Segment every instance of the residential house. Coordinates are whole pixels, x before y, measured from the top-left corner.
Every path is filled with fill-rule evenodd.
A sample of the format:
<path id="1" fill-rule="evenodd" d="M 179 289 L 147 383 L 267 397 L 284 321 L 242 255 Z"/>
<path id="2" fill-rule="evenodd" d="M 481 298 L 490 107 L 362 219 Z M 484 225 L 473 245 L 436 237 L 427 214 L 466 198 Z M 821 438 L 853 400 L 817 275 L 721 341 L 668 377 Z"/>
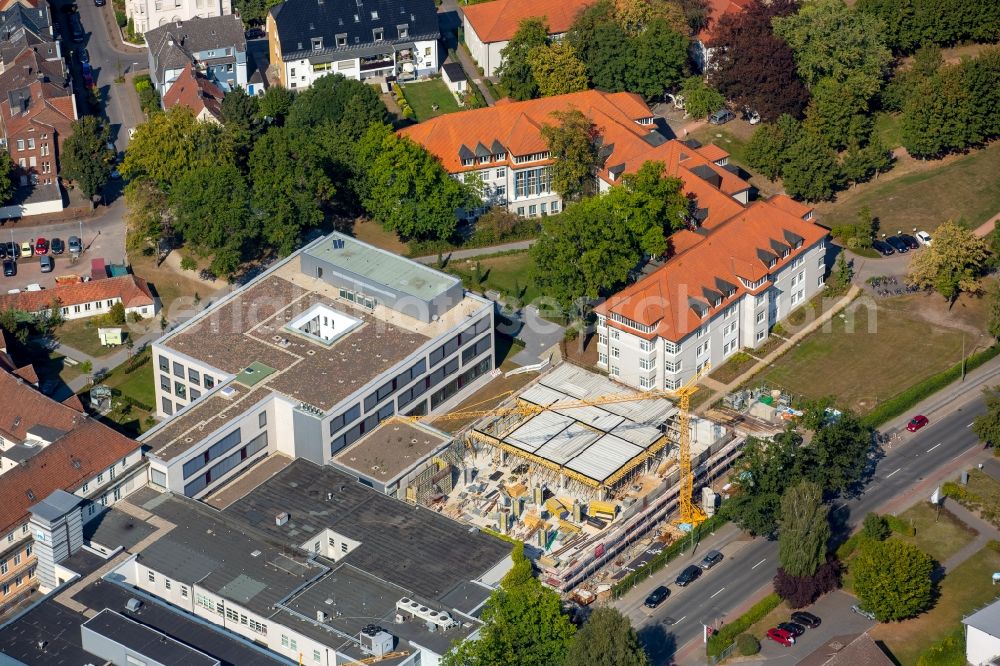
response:
<path id="1" fill-rule="evenodd" d="M 15 293 L 0 294 L 0 310 L 14 309 L 35 313 L 48 313 L 54 302 L 58 302 L 62 317 L 68 320 L 85 318 L 108 313 L 113 305 L 120 302 L 124 305 L 127 314 L 134 313 L 145 319 L 157 315 L 158 306 L 145 281 L 133 275 L 129 274 L 124 276 L 60 285 L 40 291 L 22 291 Z"/>
<path id="2" fill-rule="evenodd" d="M 12 61 L 5 63 L 4 71 L 0 75 L 0 129 L 3 147 L 8 151 L 15 165 L 14 180 L 17 190 L 13 199 L 0 208 L 0 217 L 7 218 L 62 211 L 63 199 L 59 183 L 58 156 L 62 143 L 72 130 L 72 123 L 78 118 L 76 101 L 68 75 L 60 58 L 49 59 L 48 47 L 43 43 L 36 47 L 24 48 Z"/>
<path id="3" fill-rule="evenodd" d="M 674 253 L 664 264 L 597 307 L 598 363 L 613 379 L 642 390 L 675 389 L 708 364 L 717 368 L 741 348 L 758 348 L 768 338 L 771 327 L 825 287 L 827 230 L 767 201 L 754 201 L 726 219 L 709 219 L 700 228 L 679 230 L 670 238 Z"/>
<path id="4" fill-rule="evenodd" d="M 221 123 L 221 105 L 223 97 L 223 93 L 221 89 L 204 76 L 195 71 L 193 65 L 188 64 L 173 82 L 162 99 L 163 109 L 168 109 L 178 105 L 186 106 L 192 110 L 198 120 Z"/>
<path id="5" fill-rule="evenodd" d="M 126 0 L 126 16 L 133 21 L 135 32 L 143 34 L 156 28 L 187 21 L 196 18 L 208 18 L 232 15 L 232 0 Z M 150 43 L 147 35 L 146 42 Z"/>
<path id="6" fill-rule="evenodd" d="M 667 173 L 685 180 L 685 190 L 699 201 L 698 219 L 704 221 L 709 215 L 721 219 L 739 212 L 748 200 L 750 185 L 737 175 L 737 170 L 728 165 L 728 153 L 714 145 L 699 147 L 667 139 L 656 129 L 653 115 L 640 97 L 630 93 L 606 93 L 595 89 L 570 94 L 520 102 L 503 101 L 492 107 L 446 114 L 404 129 L 401 133 L 436 155 L 450 174 L 465 181 L 482 183 L 486 205 L 502 205 L 521 216 L 534 217 L 561 212 L 563 200 L 551 187 L 551 168 L 553 161 L 541 130 L 544 125 L 557 123 L 554 113 L 577 108 L 596 124 L 602 135 L 602 165 L 595 177 L 597 189 L 603 192 L 619 182 L 623 173 L 636 171 L 648 160 L 664 162 Z"/>
<path id="7" fill-rule="evenodd" d="M 247 45 L 241 19 L 233 14 L 206 18 L 196 18 L 181 22 L 173 22 L 149 31 L 146 35 L 150 76 L 155 87 L 162 98 L 187 66 L 192 66 L 196 72 L 202 75 L 225 93 L 237 87 L 246 87 L 248 80 L 248 64 Z"/>
<path id="8" fill-rule="evenodd" d="M 0 72 L 5 71 L 23 51 L 30 49 L 35 51 L 45 60 L 62 60 L 60 43 L 56 38 L 48 7 L 44 2 L 35 8 L 15 2 L 0 10 Z"/>
<path id="9" fill-rule="evenodd" d="M 39 545 L 29 524 L 31 508 L 56 493 L 72 493 L 84 506 L 81 520 L 88 522 L 99 516 L 102 511 L 145 483 L 146 471 L 140 444 L 87 416 L 77 399 L 61 403 L 46 396 L 21 377 L 0 368 L 0 479 L 0 615 L 41 587 L 45 590 L 55 586 L 56 581 L 44 581 L 35 576 Z"/>
<path id="10" fill-rule="evenodd" d="M 577 15 L 597 0 L 493 0 L 489 2 L 462 6 L 464 39 L 471 55 L 487 76 L 494 76 L 502 62 L 501 51 L 515 34 L 521 21 L 527 18 L 537 17 L 545 19 L 548 25 L 550 38 L 559 39 L 569 30 Z"/>
<path id="11" fill-rule="evenodd" d="M 835 635 L 818 648 L 797 663 L 797 666 L 893 666 L 896 662 L 890 658 L 868 632 L 858 634 Z"/>
<path id="12" fill-rule="evenodd" d="M 965 629 L 966 661 L 973 666 L 992 666 L 1000 655 L 1000 601 L 996 601 L 973 613 L 962 620 Z"/>
<path id="13" fill-rule="evenodd" d="M 715 31 L 719 20 L 724 16 L 742 13 L 750 4 L 751 0 L 708 0 L 708 14 L 705 27 L 700 30 L 691 43 L 691 54 L 694 65 L 698 71 L 705 72 L 710 67 L 713 49 L 711 44 L 716 37 Z"/>
<path id="14" fill-rule="evenodd" d="M 271 66 L 281 85 L 292 90 L 307 88 L 317 79 L 329 73 L 338 73 L 348 78 L 363 80 L 394 76 L 405 79 L 436 74 L 439 66 L 439 37 L 438 18 L 433 0 L 356 0 L 352 2 L 334 2 L 326 0 L 288 0 L 270 9 L 267 19 L 267 27 Z"/>

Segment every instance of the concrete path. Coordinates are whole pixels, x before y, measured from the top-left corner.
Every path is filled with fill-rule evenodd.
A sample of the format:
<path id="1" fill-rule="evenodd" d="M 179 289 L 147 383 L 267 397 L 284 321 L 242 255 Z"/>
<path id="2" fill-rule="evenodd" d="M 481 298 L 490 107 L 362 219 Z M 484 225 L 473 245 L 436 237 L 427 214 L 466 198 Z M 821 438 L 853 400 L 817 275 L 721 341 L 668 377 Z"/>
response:
<path id="1" fill-rule="evenodd" d="M 952 570 L 984 547 L 991 540 L 1000 541 L 1000 530 L 993 525 L 967 509 L 957 502 L 945 497 L 941 504 L 968 526 L 978 531 L 978 535 L 974 540 L 958 551 L 941 564 L 946 573 Z"/>
<path id="2" fill-rule="evenodd" d="M 444 35 L 444 39 L 447 46 L 454 49 L 459 61 L 467 76 L 479 89 L 488 106 L 493 106 L 496 101 L 489 89 L 485 84 L 477 66 L 464 47 L 458 41 L 458 28 L 463 24 L 463 16 L 456 0 L 442 0 L 437 10 L 442 31 Z"/>
<path id="3" fill-rule="evenodd" d="M 459 260 L 466 259 L 505 252 L 529 249 L 536 241 L 535 238 L 526 240 L 485 247 L 456 250 L 442 253 L 441 257 L 446 261 Z M 429 255 L 415 258 L 413 259 L 416 261 L 427 265 L 434 264 L 438 261 L 438 255 Z"/>
<path id="4" fill-rule="evenodd" d="M 974 235 L 978 237 L 984 237 L 992 233 L 995 228 L 997 222 L 1000 222 L 1000 213 L 998 213 L 974 230 Z"/>
<path id="5" fill-rule="evenodd" d="M 733 381 L 719 389 L 715 390 L 708 400 L 704 401 L 695 411 L 699 413 L 704 413 L 717 401 L 743 384 L 764 368 L 769 365 L 805 337 L 829 321 L 855 298 L 860 291 L 858 285 L 852 285 L 847 294 L 814 321 L 791 336 L 781 345 Z"/>

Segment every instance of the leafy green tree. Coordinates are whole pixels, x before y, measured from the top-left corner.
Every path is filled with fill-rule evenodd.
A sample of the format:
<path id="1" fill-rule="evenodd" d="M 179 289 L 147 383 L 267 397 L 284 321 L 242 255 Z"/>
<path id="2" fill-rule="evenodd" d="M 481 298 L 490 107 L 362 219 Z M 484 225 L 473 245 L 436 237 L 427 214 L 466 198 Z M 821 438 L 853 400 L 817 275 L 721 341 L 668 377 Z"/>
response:
<path id="1" fill-rule="evenodd" d="M 830 77 L 822 79 L 811 88 L 812 99 L 806 114 L 805 126 L 821 135 L 832 148 L 839 149 L 851 144 L 864 142 L 871 133 L 872 124 L 869 106 L 869 97 L 865 95 L 863 85 L 859 85 L 857 76 L 850 76 L 844 81 L 838 81 Z"/>
<path id="2" fill-rule="evenodd" d="M 708 85 L 703 77 L 690 77 L 683 82 L 680 93 L 684 96 L 685 112 L 695 118 L 706 118 L 711 114 L 725 106 L 725 98 L 716 90 Z"/>
<path id="3" fill-rule="evenodd" d="M 966 85 L 963 65 L 944 66 L 932 77 L 922 80 L 904 107 L 901 125 L 902 141 L 908 152 L 915 157 L 935 157 L 950 151 L 964 148 L 970 144 L 980 141 L 983 137 L 976 131 L 978 124 L 974 119 L 973 99 Z"/>
<path id="4" fill-rule="evenodd" d="M 693 204 L 683 191 L 684 184 L 680 179 L 665 176 L 665 166 L 662 162 L 650 161 L 644 163 L 637 172 L 625 174 L 622 178 L 622 187 L 614 190 L 607 196 L 611 209 L 617 209 L 619 215 L 626 218 L 640 241 L 640 246 L 644 254 L 651 257 L 661 256 L 666 250 L 666 239 L 673 232 L 685 227 L 691 218 Z"/>
<path id="5" fill-rule="evenodd" d="M 118 326 L 124 325 L 126 322 L 126 314 L 124 304 L 119 301 L 112 305 L 107 314 L 107 319 L 109 323 Z"/>
<path id="6" fill-rule="evenodd" d="M 664 18 L 655 18 L 639 33 L 628 40 L 626 47 L 628 56 L 626 72 L 626 90 L 640 95 L 649 100 L 662 96 L 663 92 L 678 85 L 683 79 L 687 65 L 689 40 L 685 37 L 685 33 L 677 32 Z"/>
<path id="7" fill-rule="evenodd" d="M 511 556 L 513 563 L 512 568 L 506 573 L 501 581 L 501 585 L 504 589 L 511 590 L 531 583 L 534 579 L 534 572 L 531 562 L 524 554 L 524 542 L 517 542 L 514 546 Z"/>
<path id="8" fill-rule="evenodd" d="M 786 573 L 799 577 L 812 576 L 826 560 L 827 546 L 831 533 L 828 516 L 829 510 L 823 501 L 823 491 L 817 483 L 802 481 L 788 488 L 783 495 L 781 501 L 779 544 L 779 564 Z"/>
<path id="9" fill-rule="evenodd" d="M 770 180 L 776 180 L 781 177 L 784 167 L 787 162 L 790 149 L 802 136 L 801 123 L 791 116 L 784 113 L 774 124 L 763 124 L 755 132 L 748 143 L 745 154 L 749 165 Z"/>
<path id="10" fill-rule="evenodd" d="M 291 110 L 295 99 L 295 94 L 289 90 L 279 85 L 272 85 L 266 89 L 265 93 L 258 98 L 258 114 L 261 119 L 268 118 L 277 124 L 283 124 Z"/>
<path id="11" fill-rule="evenodd" d="M 165 223 L 167 219 L 168 205 L 166 195 L 151 181 L 146 179 L 132 180 L 126 187 L 124 192 L 127 205 L 125 215 L 127 228 L 126 245 L 129 249 L 139 249 L 155 242 L 166 234 Z"/>
<path id="12" fill-rule="evenodd" d="M 14 164 L 8 152 L 4 149 L 0 149 L 0 204 L 4 204 L 10 201 L 14 193 Z"/>
<path id="13" fill-rule="evenodd" d="M 931 557 L 915 546 L 899 540 L 890 539 L 885 541 L 866 541 L 862 544 L 858 556 L 852 561 L 851 569 L 854 579 L 854 590 L 865 608 L 871 611 L 879 622 L 896 621 L 915 616 L 930 606 L 933 596 L 933 562 Z"/>
<path id="14" fill-rule="evenodd" d="M 513 100 L 525 100 L 537 97 L 540 93 L 538 82 L 535 78 L 532 59 L 535 50 L 548 44 L 548 26 L 545 19 L 536 17 L 522 19 L 516 32 L 500 53 L 502 63 L 496 73 L 503 88 Z"/>
<path id="15" fill-rule="evenodd" d="M 840 179 L 840 171 L 836 153 L 828 146 L 824 139 L 811 132 L 805 132 L 801 138 L 790 146 L 786 154 L 786 162 L 782 171 L 784 188 L 790 196 L 811 201 L 816 201 L 830 198 Z"/>
<path id="16" fill-rule="evenodd" d="M 995 447 L 1000 443 L 1000 386 L 983 387 L 983 398 L 987 411 L 974 419 L 972 428 L 977 437 L 984 442 Z"/>
<path id="17" fill-rule="evenodd" d="M 862 533 L 865 538 L 873 540 L 883 541 L 890 535 L 891 531 L 886 520 L 881 516 L 873 512 L 869 512 L 864 519 L 862 529 Z"/>
<path id="18" fill-rule="evenodd" d="M 547 45 L 536 47 L 530 54 L 531 71 L 541 96 L 545 97 L 570 93 L 587 89 L 588 83 L 585 65 L 577 58 L 572 46 L 564 39 Z"/>
<path id="19" fill-rule="evenodd" d="M 856 143 L 852 143 L 842 156 L 841 168 L 844 179 L 855 184 L 869 180 L 872 176 L 888 169 L 891 164 L 891 153 L 877 136 L 873 135 L 870 144 L 862 148 Z"/>
<path id="20" fill-rule="evenodd" d="M 221 104 L 221 114 L 223 123 L 227 125 L 235 123 L 249 127 L 255 123 L 258 117 L 259 109 L 258 97 L 248 95 L 242 87 L 236 87 L 225 95 Z"/>
<path id="21" fill-rule="evenodd" d="M 981 278 L 990 260 L 989 240 L 976 236 L 969 230 L 949 220 L 936 229 L 933 245 L 918 253 L 910 262 L 908 276 L 910 283 L 922 288 L 934 288 L 949 301 L 953 301 L 960 292 L 978 293 L 982 291 Z"/>
<path id="22" fill-rule="evenodd" d="M 238 10 L 240 16 L 247 25 L 261 25 L 265 22 L 269 9 L 274 6 L 280 4 L 280 0 L 236 0 L 233 4 L 234 8 Z"/>
<path id="23" fill-rule="evenodd" d="M 541 133 L 547 144 L 554 161 L 552 168 L 552 188 L 566 199 L 576 199 L 592 190 L 596 169 L 599 163 L 597 144 L 600 135 L 597 126 L 577 108 L 566 111 L 557 111 L 552 113 L 555 124 L 543 125 Z"/>
<path id="24" fill-rule="evenodd" d="M 776 530 L 782 496 L 786 488 L 801 479 L 800 461 L 802 437 L 792 429 L 787 429 L 770 441 L 749 437 L 745 445 L 743 454 L 734 465 L 734 479 L 738 491 L 722 505 L 721 512 L 753 535 L 764 535 Z"/>
<path id="25" fill-rule="evenodd" d="M 676 33 L 685 35 L 688 31 L 687 19 L 680 4 L 671 0 L 614 0 L 614 18 L 627 34 L 635 35 L 644 31 L 655 21 L 661 21 Z"/>
<path id="26" fill-rule="evenodd" d="M 881 19 L 885 27 L 885 37 L 888 44 L 900 53 L 910 53 L 919 46 L 929 44 L 950 45 L 965 41 L 985 42 L 995 40 L 1000 30 L 1000 5 L 990 0 L 858 0 L 855 10 Z"/>
<path id="27" fill-rule="evenodd" d="M 996 340 L 1000 340 L 1000 283 L 993 283 L 990 289 L 989 298 L 989 309 L 987 325 L 987 329 L 990 335 Z"/>
<path id="28" fill-rule="evenodd" d="M 329 122 L 338 123 L 349 122 L 352 128 L 350 132 L 353 137 L 358 138 L 373 124 L 387 123 L 389 119 L 388 112 L 375 87 L 354 79 L 349 79 L 337 73 L 326 75 L 318 79 L 307 89 L 296 96 L 287 117 L 287 124 L 301 128 L 314 128 Z M 262 99 L 261 106 L 265 105 Z"/>
<path id="29" fill-rule="evenodd" d="M 171 190 L 168 200 L 176 219 L 176 230 L 183 238 L 200 252 L 213 255 L 211 269 L 218 274 L 230 275 L 235 271 L 241 261 L 246 242 L 254 238 L 251 222 L 252 218 L 249 206 L 250 196 L 242 176 L 233 164 L 222 163 L 215 165 L 203 165 L 195 167 L 183 175 Z"/>
<path id="30" fill-rule="evenodd" d="M 113 166 L 113 152 L 106 147 L 110 139 L 110 127 L 98 116 L 84 116 L 72 123 L 72 133 L 64 140 L 60 157 L 61 175 L 78 183 L 85 196 L 89 198 L 100 192 L 109 180 Z"/>
<path id="31" fill-rule="evenodd" d="M 826 492 L 841 493 L 847 492 L 860 482 L 868 463 L 868 455 L 872 447 L 873 433 L 870 427 L 864 424 L 858 416 L 846 409 L 838 418 L 824 421 L 804 451 L 803 469 L 806 477 L 818 483 Z"/>
<path id="32" fill-rule="evenodd" d="M 299 130 L 293 127 L 273 127 L 257 142 L 250 156 L 250 179 L 253 183 L 252 204 L 262 219 L 262 239 L 266 246 L 275 248 L 280 254 L 288 254 L 296 248 L 305 230 L 320 225 L 324 219 L 323 207 L 331 202 L 336 190 L 324 170 L 319 148 L 308 130 Z"/>
<path id="33" fill-rule="evenodd" d="M 480 203 L 468 187 L 451 177 L 433 155 L 410 140 L 397 136 L 387 125 L 373 125 L 359 141 L 356 155 L 357 163 L 366 167 L 358 171 L 358 193 L 363 206 L 371 216 L 388 229 L 397 232 L 402 238 L 429 239 L 448 239 L 453 233 L 457 224 L 456 211 L 477 207 Z"/>
<path id="34" fill-rule="evenodd" d="M 442 658 L 442 666 L 492 666 L 499 664 L 514 666 L 549 666 L 562 662 L 573 641 L 574 627 L 562 611 L 559 594 L 542 586 L 536 579 L 511 589 L 500 588 L 491 595 L 482 613 L 483 627 L 478 640 L 461 642 Z"/>
<path id="35" fill-rule="evenodd" d="M 603 665 L 626 666 L 647 666 L 650 662 L 629 619 L 611 606 L 597 608 L 589 617 L 581 629 L 576 633 L 563 664 L 567 666 L 586 666 Z"/>

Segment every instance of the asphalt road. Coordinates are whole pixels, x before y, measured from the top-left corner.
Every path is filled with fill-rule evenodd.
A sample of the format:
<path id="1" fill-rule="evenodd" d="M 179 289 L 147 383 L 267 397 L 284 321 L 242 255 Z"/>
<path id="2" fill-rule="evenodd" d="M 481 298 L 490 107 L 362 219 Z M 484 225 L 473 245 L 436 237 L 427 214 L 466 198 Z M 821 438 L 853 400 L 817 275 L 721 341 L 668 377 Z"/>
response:
<path id="1" fill-rule="evenodd" d="M 715 625 L 727 619 L 727 613 L 742 606 L 773 578 L 777 563 L 777 542 L 759 538 L 750 540 L 733 526 L 728 526 L 698 545 L 692 553 L 675 561 L 649 582 L 649 587 L 669 582 L 670 598 L 654 611 L 645 610 L 641 594 L 629 595 L 618 603 L 618 608 L 631 618 L 645 644 L 650 647 L 656 664 L 669 663 L 672 656 L 680 663 L 705 663 L 701 648 L 703 625 Z M 963 405 L 943 417 L 933 418 L 930 424 L 917 433 L 904 433 L 878 463 L 873 478 L 860 497 L 836 502 L 832 511 L 833 521 L 848 528 L 859 523 L 869 511 L 894 512 L 902 509 L 897 498 L 925 480 L 942 481 L 955 474 L 954 459 L 982 446 L 969 427 L 973 419 L 986 410 L 975 388 L 969 386 Z M 679 571 L 689 564 L 698 562 L 709 548 L 720 549 L 726 556 L 725 560 L 686 588 L 679 588 L 672 582 Z M 982 383 L 1000 380 L 1000 366 L 984 373 Z"/>

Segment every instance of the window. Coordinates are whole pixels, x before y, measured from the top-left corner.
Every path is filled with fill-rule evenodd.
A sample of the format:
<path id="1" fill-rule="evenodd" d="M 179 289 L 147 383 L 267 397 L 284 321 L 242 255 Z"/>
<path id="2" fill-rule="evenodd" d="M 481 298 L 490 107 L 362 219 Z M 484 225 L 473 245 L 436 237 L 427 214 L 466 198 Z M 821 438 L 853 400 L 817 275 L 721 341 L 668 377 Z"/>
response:
<path id="1" fill-rule="evenodd" d="M 208 375 L 204 375 L 204 388 L 209 389 L 213 388 L 215 384 L 215 379 Z"/>
<path id="2" fill-rule="evenodd" d="M 655 366 L 655 359 L 643 358 L 639 360 L 639 366 L 641 370 L 652 370 Z"/>
<path id="3" fill-rule="evenodd" d="M 171 590 L 172 585 L 171 584 L 171 580 L 169 579 L 165 579 L 164 581 L 164 585 L 166 590 Z"/>
<path id="4" fill-rule="evenodd" d="M 29 138 L 28 141 L 28 149 L 30 150 L 34 150 L 35 148 L 35 141 L 33 138 Z"/>
<path id="5" fill-rule="evenodd" d="M 537 215 L 537 206 L 535 205 L 529 205 L 529 217 L 533 217 Z"/>
<path id="6" fill-rule="evenodd" d="M 180 588 L 180 593 L 182 598 L 188 598 L 189 592 L 188 587 L 184 585 L 183 584 Z"/>
<path id="7" fill-rule="evenodd" d="M 322 37 L 311 37 L 311 44 L 313 51 L 319 51 L 323 49 L 323 44 Z"/>
<path id="8" fill-rule="evenodd" d="M 264 428 L 267 424 L 267 415 L 266 411 L 259 413 L 258 418 L 258 423 L 260 428 Z"/>
<path id="9" fill-rule="evenodd" d="M 0 593 L 1 591 L 3 595 L 7 595 L 9 592 L 11 587 L 9 583 L 4 583 L 0 588 Z"/>
<path id="10" fill-rule="evenodd" d="M 160 375 L 160 386 L 162 390 L 168 393 L 172 392 L 171 391 L 171 381 L 169 377 L 165 375 Z"/>
<path id="11" fill-rule="evenodd" d="M 161 397 L 161 406 L 163 413 L 169 416 L 173 414 L 173 409 L 172 402 L 165 397 Z"/>
<path id="12" fill-rule="evenodd" d="M 296 71 L 294 67 L 293 67 L 291 68 L 290 69 L 290 77 L 294 78 L 296 75 Z"/>
<path id="13" fill-rule="evenodd" d="M 151 583 L 155 583 L 155 573 L 151 570 L 147 572 L 147 577 L 149 582 Z"/>
<path id="14" fill-rule="evenodd" d="M 766 331 L 759 331 L 756 335 L 755 337 L 756 341 L 760 341 L 763 340 L 766 335 Z"/>
<path id="15" fill-rule="evenodd" d="M 185 400 L 187 396 L 186 391 L 186 386 L 180 382 L 174 381 L 174 393 L 177 397 Z"/>
<path id="16" fill-rule="evenodd" d="M 611 347 L 610 352 L 612 358 L 619 358 L 620 356 L 620 352 L 619 348 L 615 347 Z"/>
<path id="17" fill-rule="evenodd" d="M 676 354 L 678 350 L 677 344 L 673 341 L 665 340 L 664 343 L 664 349 L 666 353 L 671 354 Z"/>
<path id="18" fill-rule="evenodd" d="M 732 322 L 725 326 L 724 331 L 724 336 L 728 335 L 737 330 L 737 322 Z"/>
<path id="19" fill-rule="evenodd" d="M 614 366 L 610 368 L 609 374 L 612 376 L 616 377 L 620 376 L 620 369 L 616 366 Z"/>
<path id="20" fill-rule="evenodd" d="M 345 47 L 347 42 L 347 34 L 338 34 L 335 36 L 336 42 L 336 47 Z"/>
<path id="21" fill-rule="evenodd" d="M 553 201 L 551 204 L 551 213 L 554 214 L 558 213 L 560 205 L 558 201 Z"/>
<path id="22" fill-rule="evenodd" d="M 184 366 L 177 362 L 173 362 L 173 375 L 183 380 L 185 376 L 185 370 Z"/>
<path id="23" fill-rule="evenodd" d="M 669 362 L 665 362 L 665 367 L 664 365 L 665 372 L 671 373 L 675 373 L 680 371 L 682 366 L 681 362 Z"/>
<path id="24" fill-rule="evenodd" d="M 761 312 L 758 312 L 755 319 L 756 323 L 760 323 L 764 321 L 765 316 L 765 312 L 763 311 L 759 311 Z"/>
<path id="25" fill-rule="evenodd" d="M 161 355 L 158 357 L 159 369 L 165 372 L 169 372 L 170 369 L 169 360 L 165 357 Z"/>
<path id="26" fill-rule="evenodd" d="M 607 365 L 608 361 L 608 356 L 607 354 L 603 352 L 599 352 L 598 355 L 598 363 L 602 365 Z"/>
<path id="27" fill-rule="evenodd" d="M 818 287 L 823 285 L 823 275 L 821 274 L 817 276 L 817 285 Z"/>
<path id="28" fill-rule="evenodd" d="M 263 635 L 267 635 L 267 625 L 263 624 L 252 619 L 249 619 L 248 624 L 251 630 L 255 632 Z"/>
<path id="29" fill-rule="evenodd" d="M 700 328 L 699 329 L 697 335 L 700 338 L 705 336 L 708 335 L 709 331 L 709 327 L 707 325 Z"/>
<path id="30" fill-rule="evenodd" d="M 345 541 L 344 543 L 341 543 L 341 549 L 342 553 L 347 553 L 348 551 L 348 545 Z"/>
<path id="31" fill-rule="evenodd" d="M 404 39 L 408 38 L 408 25 L 397 25 L 398 35 L 400 39 Z"/>
<path id="32" fill-rule="evenodd" d="M 495 178 L 499 179 L 501 178 L 505 178 L 506 176 L 506 170 L 505 166 L 500 168 L 495 169 Z"/>
<path id="33" fill-rule="evenodd" d="M 188 378 L 189 382 L 197 386 L 200 385 L 200 373 L 192 368 L 188 368 Z"/>
<path id="34" fill-rule="evenodd" d="M 374 20 L 378 20 L 379 16 L 377 10 L 372 10 L 371 13 L 371 19 Z"/>
<path id="35" fill-rule="evenodd" d="M 373 38 L 375 42 L 379 42 L 383 40 L 383 28 L 377 28 L 373 30 Z M 377 14 L 374 11 L 373 14 Z"/>
<path id="36" fill-rule="evenodd" d="M 103 483 L 104 477 L 103 473 L 99 473 L 97 477 L 97 483 L 99 484 Z"/>
<path id="37" fill-rule="evenodd" d="M 18 139 L 17 142 L 17 148 L 19 151 L 23 151 L 25 147 L 25 143 L 23 139 Z"/>
<path id="38" fill-rule="evenodd" d="M 734 339 L 724 344 L 724 355 L 728 355 L 736 349 L 738 340 Z"/>
<path id="39" fill-rule="evenodd" d="M 517 208 L 517 215 L 521 217 L 525 216 L 524 215 L 524 208 L 523 206 Z"/>
<path id="40" fill-rule="evenodd" d="M 551 167 L 541 167 L 539 168 L 516 171 L 514 176 L 515 196 L 519 198 L 544 194 L 551 192 Z"/>
<path id="41" fill-rule="evenodd" d="M 598 343 L 601 345 L 607 346 L 608 340 L 607 334 L 601 333 L 599 335 Z"/>
<path id="42" fill-rule="evenodd" d="M 711 341 L 707 341 L 698 346 L 696 350 L 696 355 L 701 356 L 709 353 L 710 349 Z"/>
<path id="43" fill-rule="evenodd" d="M 653 342 L 648 340 L 640 340 L 640 349 L 644 352 L 648 352 L 653 350 Z"/>
<path id="44" fill-rule="evenodd" d="M 319 650 L 313 650 L 313 659 L 316 663 L 321 661 L 321 654 Z"/>
<path id="45" fill-rule="evenodd" d="M 235 622 L 239 622 L 239 613 L 234 610 L 230 608 L 225 608 L 225 617 L 229 620 Z"/>
<path id="46" fill-rule="evenodd" d="M 191 402 L 192 401 L 196 400 L 201 397 L 201 392 L 196 389 L 192 388 L 189 393 Z"/>
<path id="47" fill-rule="evenodd" d="M 0 574 L 6 574 L 8 571 L 8 564 L 6 559 L 1 562 L 0 563 Z"/>

